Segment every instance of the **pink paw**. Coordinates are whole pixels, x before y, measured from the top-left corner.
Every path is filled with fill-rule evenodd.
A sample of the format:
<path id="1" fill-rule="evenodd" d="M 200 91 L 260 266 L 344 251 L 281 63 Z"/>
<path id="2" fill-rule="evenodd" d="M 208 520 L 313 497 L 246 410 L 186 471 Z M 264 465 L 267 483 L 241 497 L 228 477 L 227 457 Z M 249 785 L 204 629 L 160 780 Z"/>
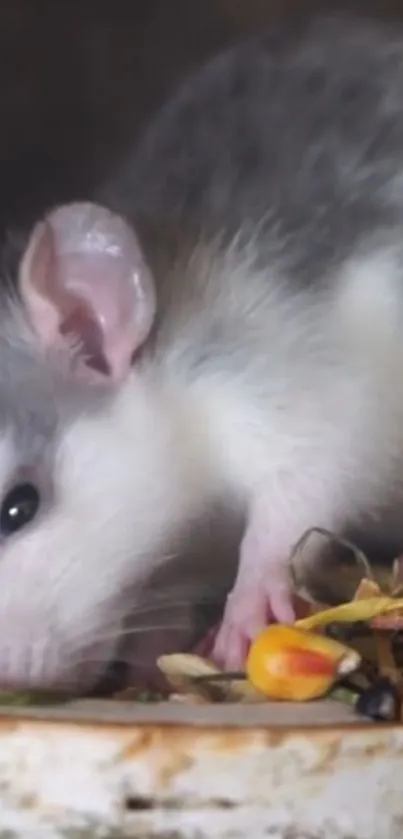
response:
<path id="1" fill-rule="evenodd" d="M 200 656 L 204 658 L 211 658 L 212 656 L 216 639 L 220 626 L 218 624 L 208 631 L 208 632 L 196 646 L 192 650 L 192 654 Z"/>
<path id="2" fill-rule="evenodd" d="M 292 623 L 295 617 L 290 586 L 283 585 L 279 583 L 277 587 L 273 586 L 269 589 L 263 586 L 257 586 L 249 589 L 236 586 L 228 598 L 221 627 L 216 637 L 213 651 L 211 656 L 217 665 L 228 671 L 236 671 L 244 668 L 250 644 L 263 628 L 271 622 Z"/>

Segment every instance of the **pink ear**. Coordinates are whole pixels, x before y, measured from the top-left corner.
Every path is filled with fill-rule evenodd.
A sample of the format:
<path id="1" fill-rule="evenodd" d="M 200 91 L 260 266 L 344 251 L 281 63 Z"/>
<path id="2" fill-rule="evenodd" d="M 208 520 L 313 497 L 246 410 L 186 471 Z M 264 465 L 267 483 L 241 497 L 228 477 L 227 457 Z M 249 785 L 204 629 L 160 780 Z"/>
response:
<path id="1" fill-rule="evenodd" d="M 145 340 L 151 328 L 155 313 L 155 294 L 153 280 L 144 259 L 135 233 L 122 218 L 95 204 L 77 203 L 64 206 L 50 213 L 46 219 L 35 227 L 20 267 L 20 291 L 33 327 L 46 346 L 56 345 L 66 335 L 79 339 L 82 354 L 88 367 L 120 380 L 127 374 L 134 354 Z"/>

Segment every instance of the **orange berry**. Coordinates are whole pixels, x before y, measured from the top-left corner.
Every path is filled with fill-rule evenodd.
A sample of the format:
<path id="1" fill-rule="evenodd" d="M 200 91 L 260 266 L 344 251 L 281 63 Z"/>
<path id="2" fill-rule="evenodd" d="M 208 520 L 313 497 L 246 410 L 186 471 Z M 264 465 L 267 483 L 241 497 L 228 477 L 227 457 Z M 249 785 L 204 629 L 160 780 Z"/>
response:
<path id="1" fill-rule="evenodd" d="M 276 700 L 304 701 L 325 695 L 333 685 L 341 676 L 351 672 L 358 667 L 361 659 L 358 653 L 347 646 L 318 634 L 289 626 L 275 624 L 266 628 L 252 643 L 246 663 L 246 671 L 248 679 L 255 688 L 268 697 Z"/>

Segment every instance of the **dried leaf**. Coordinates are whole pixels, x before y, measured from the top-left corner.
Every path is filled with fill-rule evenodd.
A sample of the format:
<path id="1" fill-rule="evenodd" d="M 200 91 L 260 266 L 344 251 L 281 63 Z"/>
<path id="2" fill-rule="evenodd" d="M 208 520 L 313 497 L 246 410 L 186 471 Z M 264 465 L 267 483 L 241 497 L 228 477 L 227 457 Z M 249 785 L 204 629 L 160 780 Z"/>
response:
<path id="1" fill-rule="evenodd" d="M 353 602 L 359 600 L 368 599 L 376 597 L 382 597 L 383 594 L 377 582 L 367 578 L 363 578 L 360 583 L 356 592 L 353 599 Z"/>
<path id="2" fill-rule="evenodd" d="M 265 698 L 245 679 L 227 677 L 224 673 L 209 660 L 192 654 L 176 654 L 161 657 L 156 663 L 170 682 L 180 694 L 187 695 L 191 694 L 209 698 L 210 701 L 243 702 L 262 702 Z M 220 677 L 215 681 L 214 676 Z"/>
<path id="3" fill-rule="evenodd" d="M 203 676 L 213 676 L 221 673 L 220 669 L 215 666 L 212 662 L 200 656 L 191 654 L 173 654 L 159 657 L 157 661 L 157 665 L 167 678 L 176 677 L 183 677 L 188 679 L 192 679 Z"/>
<path id="4" fill-rule="evenodd" d="M 295 579 L 299 562 L 301 556 L 301 552 L 305 549 L 309 540 L 316 535 L 320 536 L 328 542 L 332 543 L 339 547 L 349 550 L 353 555 L 357 563 L 361 565 L 368 579 L 373 579 L 373 575 L 370 564 L 366 556 L 355 544 L 331 531 L 318 527 L 313 527 L 305 531 L 293 548 L 289 561 L 294 578 Z"/>
<path id="5" fill-rule="evenodd" d="M 212 676 L 220 674 L 220 670 L 211 662 L 199 656 L 190 654 L 174 654 L 162 656 L 157 660 L 157 665 L 173 688 L 177 694 L 197 694 L 201 697 L 211 701 L 213 700 L 218 701 L 222 699 L 226 692 L 226 687 L 216 689 L 210 683 L 196 684 L 194 681 L 196 677 L 205 676 Z"/>
<path id="6" fill-rule="evenodd" d="M 370 621 L 374 618 L 398 611 L 403 608 L 403 599 L 397 599 L 386 597 L 375 597 L 351 601 L 296 621 L 294 625 L 299 628 L 309 630 L 313 630 L 333 622 L 350 623 L 361 621 Z"/>

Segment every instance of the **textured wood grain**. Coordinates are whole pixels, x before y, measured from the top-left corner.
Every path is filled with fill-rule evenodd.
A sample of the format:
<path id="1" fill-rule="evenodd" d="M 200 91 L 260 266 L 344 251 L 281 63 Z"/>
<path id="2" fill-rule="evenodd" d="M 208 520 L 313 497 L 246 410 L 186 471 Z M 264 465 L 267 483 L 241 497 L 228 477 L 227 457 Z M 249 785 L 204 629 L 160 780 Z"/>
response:
<path id="1" fill-rule="evenodd" d="M 0 718 L 0 839 L 126 839 L 265 839 L 401 839 L 403 823 L 402 773 L 403 769 L 403 728 L 348 723 L 349 712 L 324 703 L 301 707 L 225 708 L 141 707 L 78 703 L 62 721 L 63 710 L 36 712 L 36 719 L 14 714 Z"/>

